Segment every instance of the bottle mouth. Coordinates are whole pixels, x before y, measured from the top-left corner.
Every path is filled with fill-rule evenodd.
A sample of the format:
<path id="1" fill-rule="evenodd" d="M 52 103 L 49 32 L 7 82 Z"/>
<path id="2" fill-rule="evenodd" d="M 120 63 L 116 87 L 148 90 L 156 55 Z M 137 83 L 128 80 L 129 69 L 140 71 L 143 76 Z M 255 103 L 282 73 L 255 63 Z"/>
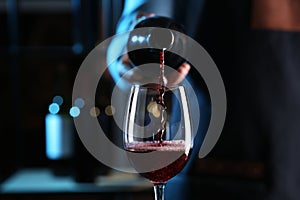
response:
<path id="1" fill-rule="evenodd" d="M 152 29 L 147 39 L 147 40 L 149 47 L 154 48 L 166 50 L 171 48 L 173 46 L 174 42 L 174 35 L 171 30 L 167 29 L 154 29 L 156 28 Z"/>
<path id="2" fill-rule="evenodd" d="M 177 68 L 186 60 L 184 57 L 186 49 L 186 40 L 184 36 L 185 32 L 182 25 L 177 23 L 173 20 L 169 18 L 160 16 L 154 16 L 145 18 L 135 25 L 134 29 L 129 33 L 127 45 L 127 50 L 130 62 L 133 66 L 137 66 L 149 63 L 160 63 L 160 54 L 162 50 L 165 50 L 164 57 L 164 64 L 173 68 Z M 181 54 L 179 55 L 173 52 L 181 52 Z"/>

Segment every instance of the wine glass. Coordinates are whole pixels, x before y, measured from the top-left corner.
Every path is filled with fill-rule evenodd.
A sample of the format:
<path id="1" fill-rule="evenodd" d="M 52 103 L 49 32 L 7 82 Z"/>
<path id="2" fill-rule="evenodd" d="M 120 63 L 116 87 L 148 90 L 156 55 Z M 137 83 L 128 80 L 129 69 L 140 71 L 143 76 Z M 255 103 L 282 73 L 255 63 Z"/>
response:
<path id="1" fill-rule="evenodd" d="M 124 125 L 124 148 L 127 152 L 129 160 L 133 167 L 139 174 L 147 179 L 153 184 L 155 196 L 155 200 L 160 200 L 164 199 L 164 190 L 166 183 L 183 169 L 191 154 L 193 146 L 193 141 L 192 130 L 189 107 L 185 87 L 180 85 L 167 87 L 159 84 L 148 84 L 146 85 L 133 85 L 130 92 L 129 99 L 127 103 Z"/>

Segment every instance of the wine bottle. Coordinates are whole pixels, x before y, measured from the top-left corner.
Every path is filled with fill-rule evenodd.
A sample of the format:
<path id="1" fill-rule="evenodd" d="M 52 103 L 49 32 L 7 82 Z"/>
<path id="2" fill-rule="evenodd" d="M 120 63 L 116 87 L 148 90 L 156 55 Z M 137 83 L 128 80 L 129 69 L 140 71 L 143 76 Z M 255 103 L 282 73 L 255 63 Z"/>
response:
<path id="1" fill-rule="evenodd" d="M 177 23 L 172 19 L 167 17 L 159 16 L 153 16 L 151 17 L 147 17 L 135 25 L 133 30 L 130 32 L 127 44 L 127 47 L 129 59 L 134 66 L 138 66 L 149 63 L 158 63 L 160 60 L 160 54 L 162 50 L 165 50 L 164 60 L 165 58 L 164 64 L 175 69 L 177 69 L 185 60 L 184 58 L 172 52 L 172 51 L 179 52 L 183 55 L 185 51 L 186 47 L 186 38 L 184 37 L 185 32 L 183 25 Z M 184 34 L 177 34 L 180 33 L 184 33 Z"/>

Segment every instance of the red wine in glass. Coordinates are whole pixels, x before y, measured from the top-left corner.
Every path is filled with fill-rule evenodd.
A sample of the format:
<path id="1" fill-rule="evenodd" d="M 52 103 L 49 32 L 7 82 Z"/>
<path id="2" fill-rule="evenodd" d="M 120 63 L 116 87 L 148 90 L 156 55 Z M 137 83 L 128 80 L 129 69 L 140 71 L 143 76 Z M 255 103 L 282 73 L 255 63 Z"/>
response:
<path id="1" fill-rule="evenodd" d="M 192 130 L 188 102 L 188 97 L 183 86 L 161 86 L 161 84 L 149 84 L 147 85 L 136 85 L 132 86 L 125 116 L 124 131 L 124 148 L 127 152 L 128 157 L 132 165 L 139 174 L 147 179 L 153 184 L 155 193 L 155 199 L 158 200 L 164 199 L 164 188 L 169 179 L 177 175 L 184 167 L 188 160 L 192 150 L 193 144 Z"/>
<path id="2" fill-rule="evenodd" d="M 129 144 L 125 150 L 136 153 L 142 153 L 154 151 L 158 151 L 161 155 L 161 159 L 167 158 L 172 154 L 181 154 L 176 160 L 163 168 L 157 169 L 157 163 L 152 163 L 153 170 L 145 172 L 139 174 L 146 178 L 155 185 L 156 184 L 166 183 L 170 179 L 179 173 L 184 167 L 187 162 L 189 157 L 191 153 L 191 149 L 187 150 L 185 147 L 184 141 L 180 140 L 174 140 L 172 141 L 148 142 L 134 142 Z M 138 163 L 132 162 L 133 166 L 138 169 L 139 168 Z"/>

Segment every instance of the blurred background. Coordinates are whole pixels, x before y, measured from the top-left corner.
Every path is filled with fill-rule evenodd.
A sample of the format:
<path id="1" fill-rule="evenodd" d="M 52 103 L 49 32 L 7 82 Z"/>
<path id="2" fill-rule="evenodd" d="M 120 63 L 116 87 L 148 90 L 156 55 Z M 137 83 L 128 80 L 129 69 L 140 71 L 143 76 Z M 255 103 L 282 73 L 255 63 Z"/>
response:
<path id="1" fill-rule="evenodd" d="M 104 195 L 102 199 L 153 199 L 152 188 L 141 180 L 130 177 L 118 176 L 110 184 L 94 187 L 97 177 L 108 174 L 110 170 L 92 157 L 81 144 L 71 119 L 78 114 L 73 105 L 80 107 L 84 103 L 81 98 L 72 103 L 72 88 L 78 69 L 89 52 L 98 44 L 115 33 L 115 29 L 124 5 L 122 0 L 0 0 L 0 45 L 1 87 L 0 164 L 0 199 L 33 199 L 33 197 L 48 199 L 44 196 L 32 196 L 38 194 L 44 194 L 51 199 L 58 198 L 57 194 L 66 194 L 85 195 L 84 199 L 100 199 L 99 193 Z M 293 97 L 300 97 L 297 86 L 299 79 L 295 76 L 300 72 L 295 70 L 299 61 L 298 51 L 294 42 L 300 42 L 298 33 L 284 31 L 291 31 L 290 27 L 282 29 L 260 24 L 260 15 L 264 15 L 263 5 L 256 1 L 254 8 L 258 11 L 253 26 L 259 29 L 263 27 L 262 31 L 251 31 L 250 0 L 243 2 L 237 1 L 224 2 L 219 5 L 219 1 L 207 1 L 208 11 L 203 12 L 204 19 L 201 23 L 199 40 L 209 52 L 220 68 L 227 90 L 229 106 L 228 115 L 225 128 L 217 145 L 210 157 L 197 161 L 193 167 L 193 191 L 209 198 L 213 193 L 217 200 L 225 196 L 231 199 L 259 199 L 266 193 L 266 177 L 271 174 L 265 167 L 270 158 L 266 154 L 274 151 L 276 155 L 272 158 L 279 170 L 274 173 L 290 184 L 285 174 L 285 167 L 293 166 L 298 154 L 297 126 L 290 132 L 294 134 L 278 149 L 277 145 L 286 129 L 285 125 L 299 120 L 297 109 L 299 105 L 293 101 Z M 99 94 L 98 111 L 94 109 L 94 114 L 105 122 L 102 127 L 108 132 L 115 126 L 110 119 L 113 112 L 109 100 L 112 83 L 109 76 L 104 76 L 101 83 L 107 90 Z M 289 96 L 288 91 L 294 92 L 290 100 L 277 98 Z M 289 177 L 294 177 L 293 173 L 299 171 L 296 164 Z M 74 196 L 63 196 L 62 199 L 74 199 Z M 51 183 L 42 187 L 37 187 L 43 182 Z M 57 141 L 63 145 L 54 148 Z M 287 78 L 291 74 L 295 74 L 294 79 Z M 293 148 L 289 148 L 291 142 L 295 141 Z M 136 196 L 125 195 L 134 192 Z M 272 77 L 270 82 L 264 77 Z M 273 115 L 275 124 L 271 125 Z M 286 150 L 282 155 L 280 148 Z M 286 66 L 292 69 L 285 68 L 280 66 Z"/>
<path id="2" fill-rule="evenodd" d="M 38 167 L 49 166 L 51 160 L 46 153 L 46 133 L 45 118 L 49 111 L 49 107 L 55 96 L 60 96 L 63 100 L 59 113 L 64 114 L 71 118 L 69 111 L 72 106 L 72 88 L 77 71 L 86 55 L 99 43 L 114 33 L 114 29 L 122 8 L 122 0 L 105 1 L 57 0 L 0 0 L 0 48 L 1 54 L 0 58 L 2 91 L 1 100 L 3 117 L 1 121 L 1 150 L 0 179 L 2 180 L 21 167 Z"/>
<path id="3" fill-rule="evenodd" d="M 0 0 L 0 58 L 2 91 L 1 100 L 1 110 L 2 114 L 0 148 L 1 146 L 0 181 L 5 185 L 2 185 L 3 198 L 13 199 L 20 193 L 22 198 L 33 198 L 32 194 L 41 193 L 66 193 L 65 189 L 69 182 L 55 182 L 57 179 L 50 178 L 49 174 L 59 177 L 72 177 L 78 183 L 94 183 L 98 176 L 109 173 L 109 169 L 91 156 L 82 145 L 77 135 L 71 119 L 77 115 L 70 111 L 75 102 L 72 102 L 72 89 L 76 74 L 82 62 L 89 52 L 98 44 L 115 33 L 115 29 L 123 7 L 123 0 L 117 0 Z M 217 172 L 218 177 L 227 177 L 233 174 L 235 179 L 241 175 L 243 167 L 227 161 L 221 165 L 213 160 L 206 163 L 198 163 L 195 167 L 195 172 L 209 171 L 213 173 Z M 210 189 L 214 190 L 218 188 L 225 191 L 227 187 L 240 188 L 236 183 L 208 177 L 204 174 L 199 185 L 214 185 Z M 110 121 L 111 114 L 103 112 L 109 105 L 109 93 L 103 92 L 98 106 L 106 122 L 103 127 L 108 132 L 113 125 Z M 95 188 L 91 185 L 81 185 L 80 189 L 76 188 L 67 190 L 68 192 L 99 193 L 99 188 Z M 102 82 L 109 91 L 111 82 L 104 77 Z M 36 186 L 46 181 L 50 186 L 46 185 L 42 189 Z M 152 190 L 148 193 L 148 186 L 145 193 L 152 198 Z M 249 171 L 254 170 L 254 177 L 256 177 L 255 164 Z M 81 100 L 76 103 L 80 106 Z M 57 143 L 63 143 L 60 147 Z M 215 169 L 210 167 L 215 165 Z"/>

